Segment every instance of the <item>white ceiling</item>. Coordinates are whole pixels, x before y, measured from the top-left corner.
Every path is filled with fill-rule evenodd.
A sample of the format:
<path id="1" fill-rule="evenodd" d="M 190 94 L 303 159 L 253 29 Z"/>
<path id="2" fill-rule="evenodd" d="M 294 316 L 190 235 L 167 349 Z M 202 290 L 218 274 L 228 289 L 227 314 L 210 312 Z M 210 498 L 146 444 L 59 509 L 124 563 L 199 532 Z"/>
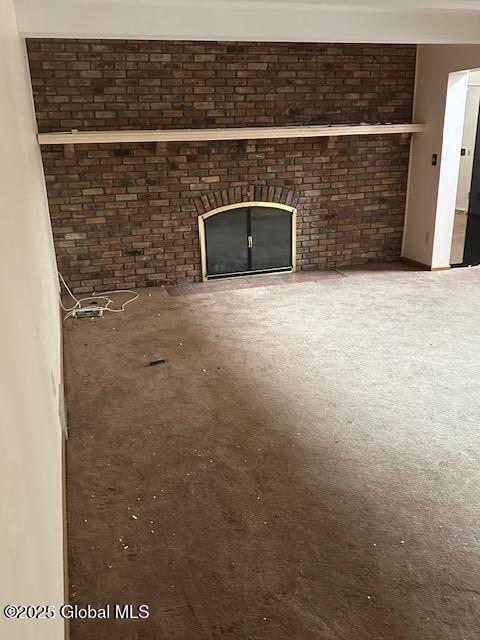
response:
<path id="1" fill-rule="evenodd" d="M 432 43 L 480 43 L 480 0 L 345 0 L 325 2 L 325 0 L 16 0 L 19 30 L 24 34 L 32 36 L 175 39 L 269 41 Z"/>
<path id="2" fill-rule="evenodd" d="M 416 11 L 428 9 L 462 11 L 480 11 L 480 0 L 402 0 L 401 4 L 398 0 L 200 0 L 194 4 L 205 5 L 213 4 L 232 7 L 241 5 L 245 6 L 258 7 L 262 5 L 282 5 L 297 8 L 301 5 L 319 8 L 321 7 L 339 10 L 352 9 L 361 9 L 365 10 L 376 9 L 387 11 L 394 10 L 411 9 Z M 66 7 L 78 4 L 85 6 L 102 4 L 111 7 L 124 5 L 139 6 L 159 6 L 171 4 L 191 4 L 188 0 L 167 1 L 163 0 L 58 0 L 58 4 Z M 20 0 L 16 4 L 28 6 L 46 6 L 53 3 L 42 0 Z"/>
<path id="3" fill-rule="evenodd" d="M 302 4 L 335 9 L 379 9 L 385 11 L 393 10 L 398 11 L 401 7 L 407 9 L 419 10 L 428 9 L 439 9 L 462 10 L 473 11 L 480 10 L 480 0 L 403 0 L 400 4 L 399 0 L 329 0 L 244 0 L 242 4 L 249 4 L 256 6 L 263 4 L 281 4 L 295 6 Z M 150 0 L 150 4 L 161 3 L 163 0 Z M 114 3 L 119 0 L 105 0 Z M 230 0 L 230 4 L 234 4 L 235 0 Z M 65 0 L 68 2 L 73 0 Z"/>

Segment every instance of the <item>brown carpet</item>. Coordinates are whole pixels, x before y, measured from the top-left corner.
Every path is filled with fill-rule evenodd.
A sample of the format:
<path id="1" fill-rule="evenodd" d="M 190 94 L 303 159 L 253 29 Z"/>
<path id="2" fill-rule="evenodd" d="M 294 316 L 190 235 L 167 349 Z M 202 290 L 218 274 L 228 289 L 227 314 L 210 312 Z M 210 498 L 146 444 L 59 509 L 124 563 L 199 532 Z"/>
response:
<path id="1" fill-rule="evenodd" d="M 66 321 L 66 368 L 70 435 L 67 454 L 71 601 L 81 605 L 148 604 L 149 620 L 75 620 L 71 640 L 201 640 L 215 638 L 242 640 L 477 640 L 480 627 L 480 473 L 479 348 L 480 270 L 460 269 L 449 272 L 357 271 L 336 279 L 171 297 L 162 289 L 143 290 L 126 312 L 92 320 Z M 149 368 L 148 361 L 165 357 L 168 362 Z"/>

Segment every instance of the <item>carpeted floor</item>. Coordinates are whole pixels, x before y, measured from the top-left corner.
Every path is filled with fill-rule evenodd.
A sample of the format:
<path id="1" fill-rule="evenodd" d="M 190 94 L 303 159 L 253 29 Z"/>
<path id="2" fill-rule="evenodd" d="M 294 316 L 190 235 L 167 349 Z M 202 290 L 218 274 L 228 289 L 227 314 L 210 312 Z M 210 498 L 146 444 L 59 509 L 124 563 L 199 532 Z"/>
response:
<path id="1" fill-rule="evenodd" d="M 381 640 L 478 640 L 480 625 L 480 270 L 476 268 L 434 273 L 376 269 L 345 272 L 345 277 L 225 291 L 206 288 L 202 294 L 170 297 L 164 289 L 140 290 L 140 298 L 123 313 L 92 320 L 66 321 L 66 369 L 70 436 L 67 453 L 71 600 L 79 605 L 148 604 L 151 616 L 145 620 L 77 620 L 72 625 L 72 640 Z M 149 367 L 148 361 L 166 357 L 167 363 Z"/>

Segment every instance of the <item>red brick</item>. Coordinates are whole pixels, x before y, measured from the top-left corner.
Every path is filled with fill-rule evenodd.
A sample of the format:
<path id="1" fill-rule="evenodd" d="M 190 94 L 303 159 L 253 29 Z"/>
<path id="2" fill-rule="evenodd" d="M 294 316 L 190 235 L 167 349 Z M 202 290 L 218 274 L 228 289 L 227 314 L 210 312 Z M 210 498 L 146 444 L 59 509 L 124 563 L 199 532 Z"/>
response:
<path id="1" fill-rule="evenodd" d="M 78 293 L 98 289 L 200 280 L 200 256 L 196 216 L 215 207 L 248 200 L 275 201 L 298 207 L 297 256 L 300 269 L 326 268 L 399 258 L 409 151 L 409 135 L 340 138 L 209 142 L 202 143 L 75 145 L 74 153 L 66 154 L 60 145 L 42 149 L 59 268 Z M 408 122 L 411 114 L 416 47 L 399 45 L 256 43 L 228 43 L 148 41 L 140 42 L 111 41 L 45 40 L 28 40 L 37 121 L 40 132 L 62 129 L 177 128 L 363 122 Z"/>

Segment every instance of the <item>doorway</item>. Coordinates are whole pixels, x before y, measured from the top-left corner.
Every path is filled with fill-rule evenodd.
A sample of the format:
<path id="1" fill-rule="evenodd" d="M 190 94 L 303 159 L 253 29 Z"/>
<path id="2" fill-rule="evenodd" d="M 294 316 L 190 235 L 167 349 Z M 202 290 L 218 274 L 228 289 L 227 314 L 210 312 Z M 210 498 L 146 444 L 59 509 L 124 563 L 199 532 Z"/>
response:
<path id="1" fill-rule="evenodd" d="M 467 215 L 463 257 L 461 266 L 474 266 L 480 264 L 480 119 L 477 112 L 477 126 L 474 153 L 469 195 L 468 202 L 468 211 Z"/>
<path id="2" fill-rule="evenodd" d="M 295 271 L 295 254 L 296 210 L 289 206 L 276 203 L 256 202 L 236 204 L 218 208 L 199 217 L 199 226 L 202 261 L 202 280 L 236 276 Z"/>
<path id="3" fill-rule="evenodd" d="M 471 71 L 469 75 L 465 111 L 457 189 L 450 261 L 451 267 L 471 266 L 480 264 L 480 121 L 479 117 L 480 101 L 480 71 Z"/>

